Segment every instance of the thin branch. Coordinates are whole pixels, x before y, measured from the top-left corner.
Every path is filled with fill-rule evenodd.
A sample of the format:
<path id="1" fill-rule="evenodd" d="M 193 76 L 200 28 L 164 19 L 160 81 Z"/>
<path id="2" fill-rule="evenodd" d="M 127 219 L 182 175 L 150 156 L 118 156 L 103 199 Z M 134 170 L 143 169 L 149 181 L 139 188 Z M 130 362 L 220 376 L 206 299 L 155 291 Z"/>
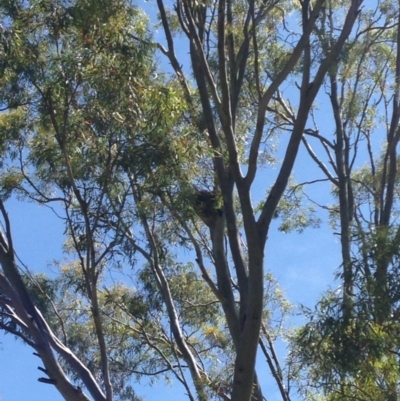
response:
<path id="1" fill-rule="evenodd" d="M 334 178 L 325 165 L 318 157 L 313 150 L 307 140 L 303 136 L 302 141 L 311 157 L 316 163 L 318 166 L 332 183 L 337 186 L 338 185 L 338 181 Z"/>
<path id="2" fill-rule="evenodd" d="M 265 115 L 268 104 L 279 87 L 293 70 L 308 43 L 312 31 L 314 27 L 321 8 L 325 0 L 317 0 L 308 22 L 306 26 L 304 27 L 302 36 L 295 47 L 289 59 L 269 87 L 262 97 L 259 104 L 256 128 L 254 136 L 250 147 L 250 151 L 248 161 L 248 171 L 245 179 L 248 186 L 254 181 L 257 169 L 257 165 L 258 153 L 264 130 Z"/>

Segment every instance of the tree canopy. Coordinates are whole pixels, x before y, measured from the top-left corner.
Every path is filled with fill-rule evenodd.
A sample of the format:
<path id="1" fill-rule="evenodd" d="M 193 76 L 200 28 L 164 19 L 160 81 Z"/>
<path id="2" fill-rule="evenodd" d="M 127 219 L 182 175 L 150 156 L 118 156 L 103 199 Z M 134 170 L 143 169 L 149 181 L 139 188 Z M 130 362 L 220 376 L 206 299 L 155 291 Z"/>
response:
<path id="1" fill-rule="evenodd" d="M 400 253 L 399 192 L 397 145 L 400 139 L 400 5 L 393 1 L 267 0 L 163 1 L 144 6 L 122 0 L 4 0 L 0 5 L 0 278 L 0 329 L 30 346 L 41 362 L 39 382 L 54 386 L 66 401 L 140 400 L 138 387 L 143 379 L 172 381 L 189 400 L 261 401 L 272 397 L 283 400 L 400 400 L 399 286 L 398 269 Z M 324 293 L 313 309 L 302 308 L 303 322 L 289 330 L 286 323 L 295 312 L 267 267 L 266 242 L 276 234 L 276 227 L 283 232 L 331 228 L 340 245 L 340 263 L 333 281 L 339 290 L 319 289 Z M 59 260 L 53 262 L 53 273 L 29 270 L 16 254 L 7 204 L 18 201 L 50 206 L 64 228 Z M 292 173 L 299 156 L 306 171 Z"/>

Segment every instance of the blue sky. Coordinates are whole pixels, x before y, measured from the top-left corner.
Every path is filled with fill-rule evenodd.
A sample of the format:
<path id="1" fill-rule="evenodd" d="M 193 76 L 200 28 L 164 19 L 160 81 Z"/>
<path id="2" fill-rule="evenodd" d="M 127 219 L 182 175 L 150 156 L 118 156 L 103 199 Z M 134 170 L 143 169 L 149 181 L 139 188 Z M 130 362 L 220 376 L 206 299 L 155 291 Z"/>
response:
<path id="1" fill-rule="evenodd" d="M 301 234 L 286 234 L 277 231 L 278 222 L 273 222 L 266 248 L 266 270 L 273 273 L 288 299 L 294 304 L 301 304 L 312 307 L 323 292 L 336 285 L 333 280 L 333 271 L 340 266 L 340 250 L 338 241 L 326 224 L 319 229 L 309 229 Z M 49 209 L 42 206 L 11 200 L 5 203 L 11 219 L 15 247 L 20 258 L 33 271 L 52 272 L 48 265 L 55 259 L 62 259 L 63 225 Z M 20 400 L 39 401 L 61 401 L 63 397 L 50 385 L 40 383 L 36 380 L 43 374 L 36 368 L 42 364 L 37 357 L 33 356 L 30 348 L 17 341 L 10 335 L 6 336 L 0 333 L 0 401 L 16 401 Z M 165 387 L 163 381 L 159 381 L 155 386 L 137 384 L 136 389 L 138 395 L 146 396 L 147 400 L 178 401 L 187 399 L 181 386 Z M 309 179 L 318 170 L 302 149 L 295 166 L 295 171 L 298 181 Z M 270 169 L 260 170 L 259 184 L 255 188 L 254 199 L 261 199 L 265 190 L 272 181 Z M 328 185 L 316 185 L 310 189 L 325 203 L 330 199 Z M 270 376 L 268 372 L 262 371 L 259 376 L 267 382 Z M 274 401 L 274 390 L 265 393 L 269 400 Z M 154 16 L 154 3 L 148 3 L 146 7 L 147 11 L 151 10 Z M 182 58 L 188 60 L 183 51 Z M 161 31 L 157 39 L 163 37 Z M 277 170 L 271 174 L 277 174 Z M 324 128 L 329 130 L 329 126 Z"/>

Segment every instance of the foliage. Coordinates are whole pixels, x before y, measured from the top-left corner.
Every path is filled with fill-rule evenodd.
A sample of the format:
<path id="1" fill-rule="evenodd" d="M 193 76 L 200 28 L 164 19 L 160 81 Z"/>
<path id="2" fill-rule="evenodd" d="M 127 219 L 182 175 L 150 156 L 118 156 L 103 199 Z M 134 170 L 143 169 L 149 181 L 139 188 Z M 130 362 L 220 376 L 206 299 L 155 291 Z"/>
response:
<path id="1" fill-rule="evenodd" d="M 140 8 L 122 0 L 57 0 L 7 1 L 0 4 L 0 150 L 1 154 L 0 209 L 3 225 L 0 237 L 0 327 L 31 346 L 44 364 L 41 382 L 54 385 L 67 401 L 137 400 L 135 380 L 176 380 L 191 401 L 217 399 L 237 401 L 263 401 L 262 376 L 255 363 L 260 352 L 283 401 L 291 401 L 293 383 L 320 390 L 327 399 L 342 399 L 365 388 L 374 399 L 394 399 L 398 379 L 395 317 L 398 308 L 397 271 L 398 247 L 396 157 L 399 118 L 397 81 L 399 59 L 396 38 L 396 6 L 382 1 L 374 11 L 359 1 L 231 1 L 197 2 L 178 0 L 169 10 L 163 0 L 156 0 L 165 43 L 154 43 L 149 22 Z M 294 334 L 289 362 L 283 366 L 274 347 L 287 337 L 284 324 L 291 310 L 275 279 L 264 271 L 264 250 L 273 218 L 282 218 L 280 229 L 285 232 L 319 225 L 320 217 L 314 214 L 318 203 L 305 193 L 306 184 L 325 181 L 332 183 L 335 203 L 330 212 L 341 235 L 343 296 L 327 294 L 308 323 Z M 14 250 L 11 227 L 3 202 L 16 199 L 52 206 L 64 223 L 64 259 L 54 263 L 57 275 L 48 276 L 20 269 Z M 325 177 L 297 184 L 290 177 L 302 143 Z M 334 121 L 334 140 L 318 129 L 318 105 L 325 89 L 328 93 Z M 378 158 L 373 154 L 372 131 L 379 128 L 380 119 L 386 123 L 388 144 Z M 355 164 L 361 142 L 367 144 L 368 168 Z M 268 189 L 256 208 L 251 201 L 261 184 Z M 187 49 L 191 67 L 183 68 L 178 47 Z M 164 73 L 157 62 L 161 58 L 172 67 Z M 311 139 L 326 155 L 312 150 Z M 394 105 L 392 121 L 388 118 L 390 102 Z"/>

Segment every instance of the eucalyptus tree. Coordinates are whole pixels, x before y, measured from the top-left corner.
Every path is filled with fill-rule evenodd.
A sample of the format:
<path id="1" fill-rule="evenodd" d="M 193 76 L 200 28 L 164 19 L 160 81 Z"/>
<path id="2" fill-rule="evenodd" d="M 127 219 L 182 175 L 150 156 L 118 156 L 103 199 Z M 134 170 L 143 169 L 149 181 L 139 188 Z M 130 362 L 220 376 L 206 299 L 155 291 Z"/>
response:
<path id="1" fill-rule="evenodd" d="M 255 399 L 262 400 L 262 393 L 254 369 L 262 323 L 263 298 L 264 250 L 271 221 L 287 185 L 314 101 L 326 76 L 336 65 L 351 33 L 354 24 L 360 15 L 362 1 L 341 2 L 335 10 L 342 24 L 331 32 L 329 48 L 313 48 L 319 34 L 318 25 L 323 26 L 326 6 L 323 1 L 302 1 L 295 5 L 289 2 L 267 1 L 219 1 L 202 3 L 178 0 L 170 10 L 165 2 L 157 0 L 158 8 L 167 43 L 159 48 L 168 59 L 183 89 L 192 121 L 207 137 L 212 154 L 213 185 L 220 198 L 222 212 L 210 228 L 211 242 L 217 279 L 216 291 L 221 302 L 236 352 L 231 400 L 249 400 L 252 394 Z M 251 191 L 263 160 L 261 155 L 264 143 L 270 144 L 273 133 L 284 132 L 287 104 L 280 90 L 283 85 L 296 78 L 301 82 L 297 86 L 296 111 L 292 120 L 291 132 L 282 152 L 284 156 L 276 177 L 272 179 L 272 186 L 257 213 L 252 204 Z M 189 81 L 176 54 L 176 33 L 185 39 L 189 52 L 193 77 L 196 87 L 195 98 L 190 90 Z M 219 232 L 225 227 L 227 233 L 229 253 L 233 263 L 233 275 L 236 281 L 232 283 L 229 265 L 223 256 L 226 252 Z M 301 28 L 294 32 L 286 31 L 285 20 L 288 13 L 300 21 Z M 275 375 L 283 400 L 289 397 L 280 374 Z M 200 122 L 196 106 L 197 98 L 201 105 L 201 117 Z M 238 206 L 234 201 L 235 192 L 238 197 Z M 254 116 L 250 122 L 246 115 Z"/>
<path id="2" fill-rule="evenodd" d="M 375 9 L 361 19 L 336 68 L 329 71 L 327 85 L 333 123 L 331 130 L 318 127 L 317 112 L 314 125 L 303 139 L 306 149 L 332 187 L 337 202 L 329 207 L 331 221 L 335 230 L 339 233 L 342 255 L 342 264 L 338 276 L 341 286 L 340 291 L 327 293 L 319 304 L 315 314 L 309 312 L 312 319 L 297 335 L 295 351 L 302 367 L 307 367 L 308 373 L 305 377 L 307 389 L 316 388 L 325 393 L 326 399 L 341 400 L 350 396 L 362 400 L 399 400 L 398 340 L 398 260 L 399 250 L 398 201 L 399 187 L 398 183 L 399 101 L 400 40 L 398 3 L 378 2 Z M 326 39 L 335 28 L 334 21 L 329 17 L 335 5 L 324 13 L 327 23 L 318 27 L 321 46 L 328 50 L 331 44 Z M 313 151 L 313 144 L 318 147 L 324 151 Z"/>
<path id="3" fill-rule="evenodd" d="M 130 171 L 130 165 L 135 166 L 134 175 L 147 155 L 157 156 L 141 139 L 144 130 L 150 131 L 150 124 L 156 124 L 155 117 L 148 123 L 146 119 L 160 110 L 168 102 L 169 90 L 149 83 L 154 70 L 151 48 L 145 45 L 148 40 L 143 13 L 123 2 L 79 2 L 70 4 L 50 2 L 10 2 L 2 4 L 2 48 L 1 103 L 7 111 L 1 117 L 3 163 L 1 208 L 5 230 L 1 237 L 2 289 L 2 328 L 21 338 L 33 348 L 44 363 L 42 382 L 54 384 L 66 400 L 89 399 L 81 387 L 95 400 L 135 399 L 124 378 L 142 370 L 134 368 L 138 360 L 146 358 L 137 351 L 141 331 L 130 326 L 128 317 L 115 314 L 108 320 L 111 299 L 115 298 L 116 289 L 110 290 L 107 297 L 100 288 L 106 267 L 119 265 L 118 248 L 124 246 L 121 239 L 126 232 L 122 217 L 129 219 L 131 213 L 118 198 L 125 195 L 120 171 Z M 28 290 L 16 264 L 9 222 L 3 203 L 13 190 L 42 204 L 61 200 L 68 237 L 67 250 L 74 249 L 77 260 L 64 268 L 60 281 L 52 284 L 49 280 L 34 278 Z M 126 299 L 125 308 L 134 303 L 132 294 L 122 287 L 118 296 Z M 121 157 L 121 151 L 134 141 L 141 142 L 129 156 Z M 144 110 L 143 94 L 153 108 Z M 130 364 L 124 364 L 128 355 L 136 354 Z M 38 309 L 36 305 L 45 305 L 47 299 L 47 308 Z M 82 295 L 77 299 L 73 297 L 73 293 Z"/>

